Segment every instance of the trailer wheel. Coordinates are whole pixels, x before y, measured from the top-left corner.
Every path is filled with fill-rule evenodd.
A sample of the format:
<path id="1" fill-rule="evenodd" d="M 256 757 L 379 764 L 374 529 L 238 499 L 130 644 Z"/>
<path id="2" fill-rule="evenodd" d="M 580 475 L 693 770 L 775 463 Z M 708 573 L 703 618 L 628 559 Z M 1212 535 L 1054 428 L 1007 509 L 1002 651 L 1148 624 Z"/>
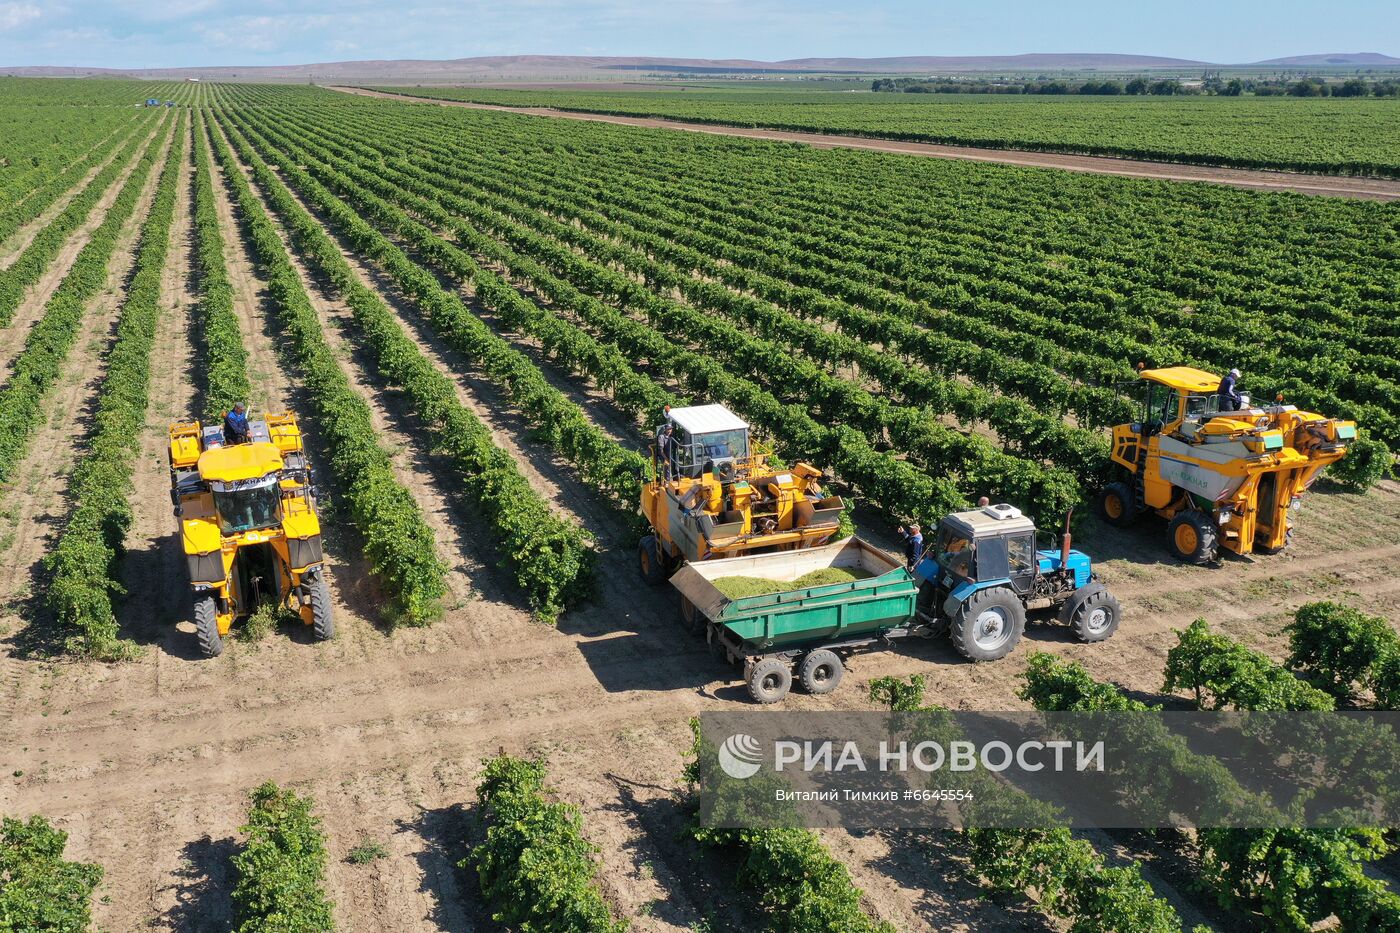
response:
<path id="1" fill-rule="evenodd" d="M 194 613 L 197 637 L 200 650 L 204 657 L 211 658 L 221 655 L 224 646 L 218 629 L 217 606 L 215 599 L 211 595 L 194 600 Z"/>
<path id="2" fill-rule="evenodd" d="M 787 662 L 774 658 L 767 658 L 754 665 L 748 680 L 748 692 L 754 701 L 761 704 L 771 704 L 779 701 L 789 692 L 792 681 L 792 673 Z"/>
<path id="3" fill-rule="evenodd" d="M 328 588 L 324 576 L 319 576 L 310 586 L 309 591 L 313 622 L 313 634 L 316 640 L 325 641 L 334 637 L 334 628 L 333 609 Z"/>
<path id="4" fill-rule="evenodd" d="M 1085 643 L 1093 643 L 1105 641 L 1115 633 L 1121 618 L 1121 607 L 1117 599 L 1105 588 L 1100 587 L 1081 598 L 1073 610 L 1070 622 L 1078 638 Z"/>
<path id="5" fill-rule="evenodd" d="M 655 535 L 646 535 L 639 544 L 639 570 L 644 581 L 653 586 L 658 586 L 666 582 L 666 573 L 660 555 L 657 539 Z"/>
<path id="6" fill-rule="evenodd" d="M 807 692 L 814 695 L 822 695 L 832 692 L 840 685 L 844 672 L 844 666 L 838 655 L 828 649 L 819 649 L 811 652 L 803 659 L 799 672 L 800 683 Z"/>
<path id="7" fill-rule="evenodd" d="M 950 634 L 954 647 L 967 658 L 974 661 L 991 661 L 1001 659 L 1014 648 L 1024 631 L 1025 613 L 1021 600 L 1007 587 L 979 590 L 966 600 L 953 616 Z"/>
<path id="8" fill-rule="evenodd" d="M 1214 561 L 1218 551 L 1218 528 L 1206 513 L 1195 510 L 1179 512 L 1169 523 L 1168 530 L 1169 547 L 1177 558 L 1189 564 L 1202 565 Z"/>
<path id="9" fill-rule="evenodd" d="M 696 635 L 701 634 L 705 620 L 698 612 L 694 604 L 687 598 L 682 596 L 680 602 L 680 618 L 682 626 L 689 634 Z"/>
<path id="10" fill-rule="evenodd" d="M 1098 499 L 1098 510 L 1100 515 L 1107 523 L 1116 527 L 1126 527 L 1132 524 L 1137 516 L 1132 492 L 1127 484 L 1119 482 L 1107 484 L 1100 493 Z"/>

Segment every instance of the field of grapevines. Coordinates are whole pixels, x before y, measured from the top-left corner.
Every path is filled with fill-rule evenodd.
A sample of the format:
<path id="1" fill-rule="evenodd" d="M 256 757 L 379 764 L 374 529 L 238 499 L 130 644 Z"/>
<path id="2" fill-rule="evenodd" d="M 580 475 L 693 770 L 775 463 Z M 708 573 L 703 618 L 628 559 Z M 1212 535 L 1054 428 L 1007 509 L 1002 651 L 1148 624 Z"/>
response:
<path id="1" fill-rule="evenodd" d="M 1097 97 L 952 94 L 880 94 L 843 92 L 726 90 L 693 88 L 677 91 L 512 90 L 471 87 L 379 87 L 380 91 L 430 98 L 634 116 L 981 147 L 1095 154 L 1162 161 L 1308 172 L 1400 176 L 1400 101 L 1388 99 L 1299 99 L 1283 97 Z"/>
<path id="2" fill-rule="evenodd" d="M 859 534 L 894 551 L 899 521 L 931 521 L 984 495 L 1021 505 L 1048 527 L 1076 508 L 1076 541 L 1124 604 L 1125 624 L 1110 642 L 1085 646 L 1044 625 L 1002 662 L 969 665 L 942 639 L 858 656 L 837 693 L 788 697 L 795 710 L 1114 708 L 1296 709 L 1393 708 L 1400 699 L 1395 564 L 1400 557 L 1400 486 L 1391 474 L 1400 434 L 1400 208 L 1392 204 L 915 158 L 367 98 L 312 87 L 0 79 L 0 500 L 0 928 L 33 929 L 43 915 L 67 929 L 546 930 L 985 931 L 1393 928 L 1400 924 L 1400 856 L 1377 828 L 1330 832 L 710 831 L 694 825 L 693 783 L 715 765 L 691 718 L 747 702 L 733 672 L 677 624 L 676 594 L 638 579 L 636 501 L 651 431 L 667 404 L 723 402 L 781 455 L 822 465 L 832 488 L 855 500 Z M 1367 440 L 1306 498 L 1287 552 L 1198 569 L 1166 558 L 1160 527 L 1106 528 L 1085 507 L 1105 477 L 1108 427 L 1135 416 L 1124 387 L 1138 363 L 1243 369 L 1245 390 L 1359 421 Z M 257 412 L 297 414 L 315 470 L 337 634 L 328 642 L 268 611 L 237 627 L 219 658 L 201 658 L 165 456 L 171 422 L 218 419 L 238 399 Z M 1318 132 L 1331 167 L 1392 151 L 1360 102 L 1336 101 L 1349 115 L 1297 116 L 1298 123 L 1189 107 L 1102 128 L 1150 146 L 1177 112 L 1217 160 L 1296 156 L 1280 140 Z M 966 107 L 1010 145 L 1038 138 L 1029 111 Z M 1181 780 L 1208 780 L 1208 762 L 1185 762 Z"/>

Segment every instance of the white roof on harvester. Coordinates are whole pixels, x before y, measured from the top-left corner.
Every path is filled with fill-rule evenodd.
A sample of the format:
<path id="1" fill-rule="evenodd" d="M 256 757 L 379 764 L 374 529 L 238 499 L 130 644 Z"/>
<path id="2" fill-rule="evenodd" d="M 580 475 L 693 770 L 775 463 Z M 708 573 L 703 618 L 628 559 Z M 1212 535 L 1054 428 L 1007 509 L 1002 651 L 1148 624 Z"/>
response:
<path id="1" fill-rule="evenodd" d="M 749 426 L 721 404 L 673 408 L 669 412 L 669 418 L 679 427 L 693 435 L 736 430 L 747 430 Z"/>

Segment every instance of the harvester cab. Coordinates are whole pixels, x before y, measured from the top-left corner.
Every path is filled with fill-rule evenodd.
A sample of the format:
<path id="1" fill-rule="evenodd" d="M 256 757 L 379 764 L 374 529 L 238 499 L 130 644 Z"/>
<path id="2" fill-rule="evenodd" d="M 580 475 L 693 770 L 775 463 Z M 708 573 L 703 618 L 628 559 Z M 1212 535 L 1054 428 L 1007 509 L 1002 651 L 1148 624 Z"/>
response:
<path id="1" fill-rule="evenodd" d="M 197 636 L 204 656 L 217 656 L 234 621 L 253 612 L 262 602 L 273 602 L 298 613 L 319 640 L 333 637 L 333 615 L 323 566 L 321 538 L 312 476 L 295 416 L 287 414 L 249 420 L 249 443 L 225 445 L 221 427 L 191 422 L 171 425 L 169 448 L 172 504 L 179 522 L 193 593 Z"/>
<path id="2" fill-rule="evenodd" d="M 1168 519 L 1168 545 L 1182 561 L 1201 565 L 1215 560 L 1221 547 L 1244 556 L 1256 549 L 1271 553 L 1285 548 L 1290 536 L 1290 510 L 1300 507 L 1301 497 L 1327 466 L 1342 458 L 1356 434 L 1356 423 L 1298 410 L 1279 399 L 1271 406 L 1255 407 L 1247 394 L 1237 409 L 1221 410 L 1218 376 L 1185 366 L 1141 371 L 1138 391 L 1142 406 L 1140 420 L 1113 428 L 1111 457 L 1121 476 L 1104 488 L 1099 499 L 1100 513 L 1111 525 L 1126 526 L 1147 510 Z"/>
<path id="3" fill-rule="evenodd" d="M 651 529 L 639 546 L 639 565 L 644 580 L 659 585 L 684 562 L 731 557 L 752 553 L 806 548 L 824 544 L 837 532 L 845 503 L 839 496 L 823 496 L 820 483 L 822 471 L 804 462 L 782 469 L 771 467 L 767 455 L 752 449 L 749 425 L 720 404 L 668 409 L 653 449 L 653 478 L 641 488 L 641 511 Z"/>
<path id="4" fill-rule="evenodd" d="M 1011 651 L 1023 633 L 1028 612 L 1056 607 L 1061 623 L 1071 626 L 1081 640 L 1092 643 L 1108 639 L 1118 627 L 1121 614 L 1119 603 L 1094 576 L 1091 557 L 1071 547 L 1068 521 L 1057 545 L 1039 548 L 1035 523 L 1016 508 L 1003 503 L 946 515 L 912 574 L 919 586 L 918 617 L 935 634 L 946 631 L 958 652 L 975 661 L 997 660 Z"/>

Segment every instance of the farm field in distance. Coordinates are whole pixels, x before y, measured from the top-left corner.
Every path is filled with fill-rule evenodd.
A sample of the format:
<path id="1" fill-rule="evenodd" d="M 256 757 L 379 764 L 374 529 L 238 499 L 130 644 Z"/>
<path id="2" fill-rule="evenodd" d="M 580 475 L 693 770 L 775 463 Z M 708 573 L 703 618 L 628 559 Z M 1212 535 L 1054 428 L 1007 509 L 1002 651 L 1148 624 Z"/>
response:
<path id="1" fill-rule="evenodd" d="M 690 89 L 631 91 L 379 86 L 375 90 L 419 97 L 636 116 L 980 147 L 1094 154 L 1186 163 L 1309 172 L 1400 176 L 1400 99 L 1298 99 L 1287 97 L 1089 97 L 1074 95 L 938 94 Z"/>
<path id="2" fill-rule="evenodd" d="M 1303 605 L 1333 600 L 1393 631 L 1400 534 L 1400 205 L 789 145 L 358 97 L 307 86 L 0 79 L 0 247 L 0 816 L 45 819 L 68 835 L 62 857 L 103 870 L 63 874 L 100 929 L 222 930 L 250 920 L 284 876 L 301 930 L 494 930 L 550 921 L 543 904 L 564 904 L 578 929 L 940 931 L 1104 929 L 1113 910 L 1122 930 L 1281 929 L 1266 911 L 1281 902 L 1345 930 L 1400 923 L 1400 855 L 1351 834 L 1294 833 L 1264 847 L 1325 877 L 1328 896 L 1295 904 L 1287 884 L 1247 884 L 1206 866 L 1224 848 L 1193 833 L 1048 833 L 1032 856 L 1027 833 L 818 830 L 714 838 L 689 832 L 690 717 L 750 703 L 737 671 L 681 625 L 677 592 L 638 576 L 638 481 L 665 406 L 724 403 L 782 458 L 824 467 L 823 483 L 854 502 L 857 533 L 894 553 L 901 521 L 933 523 L 983 497 L 1019 505 L 1049 532 L 1075 508 L 1075 542 L 1123 605 L 1123 626 L 1106 643 L 1080 644 L 1062 625 L 1034 624 L 1006 659 L 973 665 L 940 637 L 853 655 L 839 691 L 786 697 L 787 710 L 876 710 L 871 684 L 923 674 L 927 702 L 955 709 L 1022 710 L 1033 651 L 1048 652 L 1140 700 L 1191 709 L 1191 690 L 1162 686 L 1176 634 L 1200 617 L 1269 676 L 1293 683 L 1287 625 Z M 1169 557 L 1163 520 L 1113 528 L 1092 507 L 1110 474 L 1109 431 L 1140 414 L 1127 389 L 1139 364 L 1242 370 L 1245 389 L 1361 425 L 1354 456 L 1304 496 L 1287 550 L 1194 567 Z M 947 109 L 957 138 L 1012 125 L 1002 143 L 1133 149 L 1254 166 L 1318 156 L 1317 170 L 1400 171 L 1392 101 L 1196 101 L 1043 101 L 1055 122 L 961 100 L 851 105 L 824 94 L 587 94 L 585 109 L 663 99 L 672 117 L 747 120 L 811 108 L 793 127 L 936 134 Z M 216 657 L 201 658 L 179 519 L 171 515 L 170 424 L 216 420 L 238 399 L 258 414 L 295 413 L 314 469 L 336 637 L 320 642 L 293 617 L 239 624 Z M 567 93 L 384 88 L 562 106 Z M 558 861 L 556 889 L 520 870 L 520 847 L 534 842 Z M 1392 697 L 1379 674 L 1341 702 L 1376 708 Z M 1059 864 L 1084 870 L 1053 898 L 1041 873 Z"/>

